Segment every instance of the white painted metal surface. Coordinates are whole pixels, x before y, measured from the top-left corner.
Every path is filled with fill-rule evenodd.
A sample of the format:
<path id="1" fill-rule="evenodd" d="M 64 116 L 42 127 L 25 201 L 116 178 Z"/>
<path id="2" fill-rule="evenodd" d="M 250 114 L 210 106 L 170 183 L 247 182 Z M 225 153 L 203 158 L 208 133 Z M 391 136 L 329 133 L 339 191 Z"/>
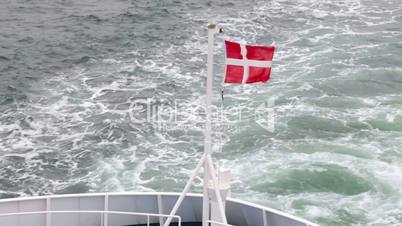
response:
<path id="1" fill-rule="evenodd" d="M 149 223 L 157 223 L 164 224 L 160 220 L 161 215 L 165 220 L 169 213 L 164 212 L 160 213 L 161 210 L 171 210 L 180 195 L 179 193 L 91 193 L 87 194 L 60 195 L 25 198 L 6 199 L 0 200 L 0 226 L 45 226 L 117 226 L 139 224 L 146 224 L 149 216 Z M 226 201 L 226 213 L 228 225 L 245 226 L 319 226 L 310 222 L 273 209 L 268 208 L 258 205 L 229 198 Z M 178 210 L 176 215 L 180 217 L 182 222 L 202 222 L 202 194 L 189 194 L 184 199 L 182 204 Z M 141 216 L 137 215 L 111 214 L 121 212 L 142 214 Z M 43 214 L 21 214 L 28 212 L 40 212 Z M 174 218 L 174 222 L 178 222 L 178 218 Z M 103 222 L 100 215 L 103 215 Z"/>
<path id="2" fill-rule="evenodd" d="M 230 186 L 231 178 L 231 171 L 229 170 L 223 170 L 225 171 L 220 171 L 218 174 L 218 189 L 221 195 L 221 198 L 223 206 L 224 207 L 226 203 L 226 199 L 229 195 L 230 191 L 231 184 Z M 222 219 L 225 218 L 220 214 L 218 198 L 215 193 L 215 189 L 211 183 L 209 183 L 208 188 L 210 199 L 210 220 L 216 222 L 218 222 L 222 223 Z M 219 226 L 223 224 L 217 224 L 213 223 L 209 225 L 212 226 Z"/>

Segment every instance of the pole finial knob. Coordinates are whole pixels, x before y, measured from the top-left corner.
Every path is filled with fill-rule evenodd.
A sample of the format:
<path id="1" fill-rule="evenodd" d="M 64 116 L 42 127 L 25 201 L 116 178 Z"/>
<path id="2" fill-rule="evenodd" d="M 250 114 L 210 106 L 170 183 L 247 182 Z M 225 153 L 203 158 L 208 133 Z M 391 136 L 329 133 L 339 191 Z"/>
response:
<path id="1" fill-rule="evenodd" d="M 208 25 L 208 29 L 215 29 L 216 28 L 216 24 L 212 23 L 209 23 Z"/>

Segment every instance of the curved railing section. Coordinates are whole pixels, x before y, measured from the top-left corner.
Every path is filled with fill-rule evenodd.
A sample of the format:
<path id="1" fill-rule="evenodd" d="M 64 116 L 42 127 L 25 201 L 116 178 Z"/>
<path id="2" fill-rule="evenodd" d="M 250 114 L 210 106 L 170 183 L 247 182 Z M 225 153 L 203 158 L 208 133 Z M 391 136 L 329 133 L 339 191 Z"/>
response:
<path id="1" fill-rule="evenodd" d="M 36 226 L 61 226 L 57 223 L 61 221 L 62 226 L 71 226 L 62 221 L 65 219 L 72 221 L 76 218 L 81 218 L 73 214 L 99 214 L 100 220 L 96 217 L 97 224 L 90 225 L 114 226 L 127 224 L 118 224 L 114 222 L 122 222 L 123 217 L 131 219 L 129 216 L 121 217 L 123 215 L 132 215 L 135 222 L 141 222 L 137 224 L 151 224 L 158 223 L 163 224 L 166 219 L 171 217 L 180 222 L 194 222 L 201 221 L 200 214 L 202 202 L 202 194 L 188 194 L 184 201 L 184 205 L 176 215 L 167 215 L 180 195 L 177 193 L 160 193 L 156 192 L 144 193 L 126 192 L 128 193 L 95 193 L 77 194 L 59 195 L 36 197 L 27 197 L 8 199 L 0 199 L 0 225 L 15 226 L 24 226 L 17 223 L 21 220 L 30 222 L 29 218 L 34 218 L 41 223 L 35 224 L 29 224 Z M 231 224 L 223 224 L 219 222 L 211 221 L 209 223 L 214 226 L 252 225 L 269 226 L 286 226 L 290 225 L 305 226 L 319 226 L 319 225 L 277 210 L 252 203 L 243 201 L 236 199 L 228 198 L 226 201 L 226 208 L 228 220 Z M 40 214 L 41 216 L 24 217 L 29 214 Z M 78 223 L 77 226 L 84 226 L 84 223 Z M 9 224 L 10 219 L 16 223 Z M 58 214 L 63 214 L 59 219 Z M 119 217 L 113 216 L 119 213 Z"/>

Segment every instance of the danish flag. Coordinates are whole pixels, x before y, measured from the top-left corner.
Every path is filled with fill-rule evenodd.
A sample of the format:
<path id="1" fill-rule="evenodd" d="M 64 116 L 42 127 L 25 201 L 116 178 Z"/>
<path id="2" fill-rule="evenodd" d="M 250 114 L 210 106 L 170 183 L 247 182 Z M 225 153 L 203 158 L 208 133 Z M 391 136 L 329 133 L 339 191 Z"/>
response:
<path id="1" fill-rule="evenodd" d="M 275 48 L 272 46 L 260 46 L 242 45 L 235 42 L 225 41 L 227 62 L 226 70 L 225 83 L 239 83 L 243 84 L 248 83 L 263 82 L 267 82 L 270 77 L 273 56 Z"/>

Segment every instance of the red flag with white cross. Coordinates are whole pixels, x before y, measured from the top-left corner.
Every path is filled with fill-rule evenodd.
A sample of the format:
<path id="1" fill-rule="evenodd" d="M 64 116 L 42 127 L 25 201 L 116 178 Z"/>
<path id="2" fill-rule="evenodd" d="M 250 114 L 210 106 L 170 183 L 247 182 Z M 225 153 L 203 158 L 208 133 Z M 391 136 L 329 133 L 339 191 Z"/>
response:
<path id="1" fill-rule="evenodd" d="M 227 64 L 226 69 L 225 83 L 238 83 L 243 84 L 248 83 L 263 82 L 267 82 L 270 78 L 271 69 L 273 56 L 275 48 L 272 46 L 261 46 L 243 45 L 235 42 L 225 41 L 226 49 L 226 60 Z"/>

